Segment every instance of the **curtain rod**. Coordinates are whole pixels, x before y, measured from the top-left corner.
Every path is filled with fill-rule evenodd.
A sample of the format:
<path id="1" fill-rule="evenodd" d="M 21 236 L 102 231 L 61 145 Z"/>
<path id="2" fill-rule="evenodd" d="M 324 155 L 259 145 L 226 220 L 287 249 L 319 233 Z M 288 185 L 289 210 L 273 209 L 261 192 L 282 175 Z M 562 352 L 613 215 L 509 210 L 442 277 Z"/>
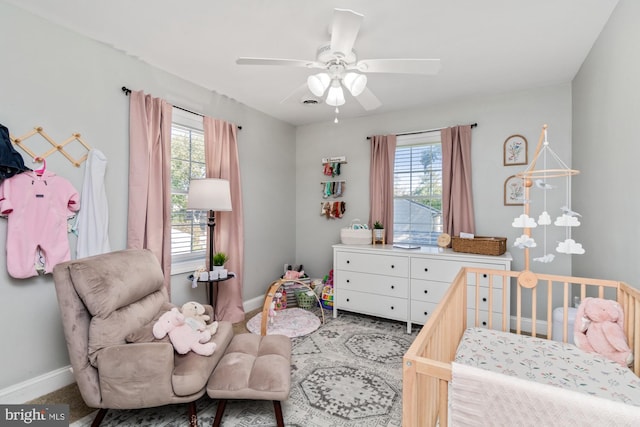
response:
<path id="1" fill-rule="evenodd" d="M 424 130 L 411 132 L 399 133 L 395 135 L 397 136 L 402 136 L 418 134 L 434 132 L 442 130 L 446 128 L 436 128 L 434 129 Z M 472 128 L 478 127 L 478 123 L 474 123 L 469 125 Z M 372 137 L 368 137 L 365 139 L 370 140 L 371 138 Z"/>
<path id="2" fill-rule="evenodd" d="M 205 115 L 200 113 L 195 112 L 190 110 L 176 105 L 172 105 L 173 107 L 186 112 L 202 117 L 205 117 Z M 121 89 L 123 93 L 127 96 L 132 92 L 131 90 L 124 86 Z M 238 129 L 241 130 L 243 126 L 237 126 Z"/>

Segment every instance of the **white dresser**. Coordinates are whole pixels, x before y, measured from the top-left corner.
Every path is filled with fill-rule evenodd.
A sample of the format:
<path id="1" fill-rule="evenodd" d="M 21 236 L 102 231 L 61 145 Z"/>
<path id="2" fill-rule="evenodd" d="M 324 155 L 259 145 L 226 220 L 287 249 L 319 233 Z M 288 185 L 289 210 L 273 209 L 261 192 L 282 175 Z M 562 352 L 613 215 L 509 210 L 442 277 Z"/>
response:
<path id="1" fill-rule="evenodd" d="M 391 245 L 348 245 L 338 244 L 333 246 L 334 252 L 334 301 L 333 316 L 337 317 L 338 309 L 407 322 L 407 332 L 411 333 L 411 323 L 424 324 L 461 268 L 465 266 L 501 270 L 510 270 L 512 258 L 508 252 L 500 256 L 487 256 L 454 252 L 450 249 L 442 249 L 435 247 L 424 247 L 420 249 L 405 249 L 395 248 Z M 480 277 L 480 324 L 486 325 L 489 317 L 488 306 L 483 310 L 482 303 L 489 291 L 487 277 Z M 502 314 L 503 305 L 494 303 L 493 312 L 493 324 L 497 325 Z M 500 283 L 494 283 L 494 301 L 502 301 L 502 292 Z M 475 286 L 469 286 L 468 307 L 472 309 L 475 299 Z M 475 316 L 470 312 L 468 316 L 468 324 L 475 322 Z M 469 284 L 475 284 L 475 275 L 470 275 Z M 510 297 L 508 293 L 506 297 L 508 312 Z"/>

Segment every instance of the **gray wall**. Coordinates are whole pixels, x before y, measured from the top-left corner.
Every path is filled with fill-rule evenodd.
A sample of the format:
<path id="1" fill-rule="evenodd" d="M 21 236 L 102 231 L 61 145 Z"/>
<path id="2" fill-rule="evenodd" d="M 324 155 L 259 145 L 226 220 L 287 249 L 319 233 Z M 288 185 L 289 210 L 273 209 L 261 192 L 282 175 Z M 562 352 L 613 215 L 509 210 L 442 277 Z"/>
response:
<path id="1" fill-rule="evenodd" d="M 640 199 L 637 195 L 638 163 L 640 156 L 640 143 L 638 121 L 640 117 L 640 57 L 638 50 L 640 39 L 640 28 L 637 21 L 640 16 L 640 2 L 632 0 L 621 0 L 573 82 L 573 128 L 574 138 L 572 148 L 575 167 L 583 172 L 573 186 L 574 205 L 583 215 L 585 227 L 576 232 L 588 248 L 584 256 L 576 257 L 573 263 L 573 274 L 582 276 L 622 280 L 640 289 L 640 264 L 638 260 L 640 236 Z"/>
<path id="2" fill-rule="evenodd" d="M 482 98 L 464 100 L 435 108 L 400 112 L 392 114 L 376 115 L 350 120 L 341 120 L 339 124 L 322 123 L 298 127 L 296 138 L 296 240 L 297 262 L 303 263 L 312 275 L 319 276 L 328 273 L 332 266 L 332 244 L 339 243 L 340 228 L 348 226 L 355 217 L 367 223 L 369 212 L 369 191 L 368 186 L 370 146 L 366 136 L 422 130 L 478 122 L 478 127 L 472 130 L 473 189 L 477 235 L 508 237 L 509 250 L 515 259 L 511 269 L 521 270 L 524 266 L 523 252 L 510 246 L 522 231 L 511 227 L 512 220 L 523 212 L 523 207 L 503 206 L 503 186 L 506 178 L 525 169 L 523 166 L 503 166 L 503 145 L 506 138 L 513 134 L 521 134 L 528 139 L 529 160 L 533 156 L 542 126 L 548 123 L 550 140 L 554 150 L 566 164 L 571 164 L 571 88 L 569 83 Z M 341 168 L 341 178 L 347 181 L 343 199 L 346 203 L 346 215 L 340 219 L 326 219 L 320 215 L 321 181 L 325 180 L 320 159 L 331 156 L 346 156 L 348 163 Z M 535 271 L 571 274 L 571 257 L 560 254 L 553 263 L 531 266 Z M 563 203 L 564 193 L 559 191 L 549 195 L 548 209 L 552 217 Z M 549 252 L 565 230 L 549 230 Z M 538 193 L 532 204 L 532 210 L 543 205 Z M 533 235 L 540 242 L 542 237 Z"/>
<path id="3" fill-rule="evenodd" d="M 289 205 L 295 186 L 295 171 L 289 167 L 273 168 L 275 164 L 290 165 L 294 163 L 295 131 L 293 127 L 233 101 L 154 68 L 117 50 L 60 28 L 6 4 L 0 3 L 3 24 L 0 28 L 0 50 L 3 56 L 0 74 L 0 122 L 9 128 L 15 136 L 24 134 L 38 125 L 59 142 L 78 131 L 88 144 L 104 152 L 109 161 L 106 184 L 110 208 L 110 236 L 113 249 L 123 249 L 126 244 L 127 181 L 128 167 L 128 100 L 119 89 L 123 85 L 163 98 L 174 104 L 242 125 L 239 135 L 239 145 L 245 215 L 245 263 L 244 301 L 262 296 L 267 285 L 281 272 L 282 264 L 295 258 L 295 242 L 289 237 L 296 212 L 278 207 Z M 0 258 L 0 299 L 4 308 L 0 311 L 3 350 L 0 354 L 0 390 L 66 366 L 69 363 L 51 276 L 16 281 L 7 275 L 5 249 Z M 59 153 L 53 153 L 47 160 L 47 168 L 72 182 L 77 189 L 81 189 L 85 165 L 77 169 Z M 178 304 L 194 299 L 204 301 L 204 288 L 191 289 L 184 273 L 172 278 L 172 300 Z M 36 139 L 26 142 L 38 154 L 51 146 L 37 144 Z M 0 219 L 0 241 L 3 248 L 6 240 L 6 220 Z M 23 152 L 27 165 L 34 166 Z M 271 215 L 277 209 L 279 214 Z"/>

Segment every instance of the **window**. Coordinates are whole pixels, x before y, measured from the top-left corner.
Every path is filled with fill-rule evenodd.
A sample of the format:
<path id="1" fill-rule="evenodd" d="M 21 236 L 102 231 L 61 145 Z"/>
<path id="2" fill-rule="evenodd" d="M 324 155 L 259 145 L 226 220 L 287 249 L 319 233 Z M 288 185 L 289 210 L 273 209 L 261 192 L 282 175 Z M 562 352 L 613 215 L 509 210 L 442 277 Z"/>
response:
<path id="1" fill-rule="evenodd" d="M 186 210 L 188 189 L 190 180 L 194 178 L 205 178 L 205 172 L 204 135 L 201 117 L 174 108 L 171 141 L 171 247 L 172 263 L 190 260 L 195 258 L 202 259 L 205 253 L 206 245 L 207 211 Z"/>
<path id="2" fill-rule="evenodd" d="M 400 243 L 420 245 L 436 245 L 438 236 L 442 231 L 442 156 L 440 132 L 433 132 L 414 135 L 398 136 L 395 156 L 394 175 L 394 243 Z"/>

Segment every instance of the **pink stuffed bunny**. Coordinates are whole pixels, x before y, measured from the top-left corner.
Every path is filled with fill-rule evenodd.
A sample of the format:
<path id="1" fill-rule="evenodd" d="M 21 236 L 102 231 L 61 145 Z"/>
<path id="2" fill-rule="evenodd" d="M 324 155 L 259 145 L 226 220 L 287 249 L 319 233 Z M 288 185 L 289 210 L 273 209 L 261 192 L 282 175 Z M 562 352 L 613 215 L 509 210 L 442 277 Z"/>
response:
<path id="1" fill-rule="evenodd" d="M 206 356 L 212 355 L 216 347 L 216 343 L 210 342 L 211 336 L 210 331 L 198 331 L 193 329 L 185 322 L 185 318 L 175 306 L 169 311 L 163 313 L 153 327 L 153 334 L 159 340 L 168 334 L 171 341 L 176 351 L 180 354 L 185 354 L 191 350 L 198 354 Z"/>
<path id="2" fill-rule="evenodd" d="M 623 311 L 619 304 L 612 300 L 588 297 L 583 300 L 578 309 L 574 326 L 574 341 L 577 347 L 585 351 L 598 353 L 626 367 L 633 363 L 633 357 L 625 336 L 623 326 Z"/>

